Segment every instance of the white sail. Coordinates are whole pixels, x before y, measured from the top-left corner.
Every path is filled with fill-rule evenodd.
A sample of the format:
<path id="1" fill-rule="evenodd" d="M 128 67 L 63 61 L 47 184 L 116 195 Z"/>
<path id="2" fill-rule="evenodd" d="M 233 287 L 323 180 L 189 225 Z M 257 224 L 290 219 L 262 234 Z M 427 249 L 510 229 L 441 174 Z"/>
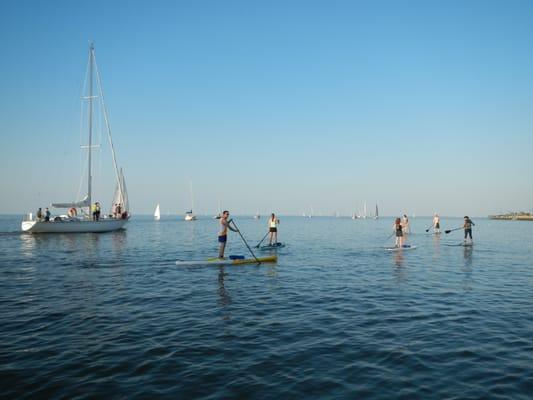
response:
<path id="1" fill-rule="evenodd" d="M 161 205 L 157 204 L 154 214 L 154 219 L 156 220 L 160 220 L 160 206 Z"/>
<path id="2" fill-rule="evenodd" d="M 190 211 L 186 212 L 185 218 L 185 221 L 192 221 L 196 220 L 196 217 L 193 212 L 194 206 L 194 197 L 193 193 L 192 180 L 190 182 L 190 191 L 191 203 L 191 207 Z"/>
<path id="3" fill-rule="evenodd" d="M 119 175 L 119 181 L 116 186 L 115 192 L 113 197 L 113 201 L 111 205 L 111 214 L 115 213 L 118 205 L 120 207 L 121 213 L 127 213 L 129 216 L 129 206 L 128 197 L 123 174 L 122 170 L 120 170 Z"/>

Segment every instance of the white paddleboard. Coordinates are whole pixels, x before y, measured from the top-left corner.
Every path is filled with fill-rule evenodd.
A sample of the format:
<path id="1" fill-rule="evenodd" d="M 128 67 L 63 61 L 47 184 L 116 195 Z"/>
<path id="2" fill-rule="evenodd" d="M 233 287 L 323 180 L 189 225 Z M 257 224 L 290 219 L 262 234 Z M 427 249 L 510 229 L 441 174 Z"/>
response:
<path id="1" fill-rule="evenodd" d="M 385 248 L 385 250 L 390 251 L 395 251 L 412 250 L 417 248 L 417 246 L 415 245 L 405 245 L 401 247 L 393 247 Z"/>

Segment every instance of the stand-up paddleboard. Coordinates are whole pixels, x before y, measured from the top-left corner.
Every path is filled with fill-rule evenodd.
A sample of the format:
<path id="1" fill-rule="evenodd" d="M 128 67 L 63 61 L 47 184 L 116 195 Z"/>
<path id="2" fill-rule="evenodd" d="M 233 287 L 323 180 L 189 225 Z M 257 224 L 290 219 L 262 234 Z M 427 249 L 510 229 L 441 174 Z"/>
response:
<path id="1" fill-rule="evenodd" d="M 404 245 L 401 247 L 391 247 L 385 248 L 385 250 L 390 251 L 395 251 L 412 250 L 417 248 L 417 246 L 415 245 Z"/>
<path id="2" fill-rule="evenodd" d="M 473 247 L 474 244 L 472 243 L 458 243 L 454 244 L 450 243 L 446 243 L 443 245 L 453 247 Z"/>
<path id="3" fill-rule="evenodd" d="M 272 255 L 270 256 L 254 258 L 246 258 L 243 256 L 230 256 L 227 258 L 222 259 L 218 258 L 209 258 L 205 260 L 177 260 L 176 265 L 192 266 L 199 265 L 213 265 L 217 266 L 224 265 L 239 265 L 248 264 L 271 263 L 277 263 L 277 255 Z"/>
<path id="4" fill-rule="evenodd" d="M 280 242 L 278 242 L 271 245 L 265 245 L 260 247 L 260 250 L 264 251 L 269 250 L 273 250 L 285 247 L 285 244 Z"/>

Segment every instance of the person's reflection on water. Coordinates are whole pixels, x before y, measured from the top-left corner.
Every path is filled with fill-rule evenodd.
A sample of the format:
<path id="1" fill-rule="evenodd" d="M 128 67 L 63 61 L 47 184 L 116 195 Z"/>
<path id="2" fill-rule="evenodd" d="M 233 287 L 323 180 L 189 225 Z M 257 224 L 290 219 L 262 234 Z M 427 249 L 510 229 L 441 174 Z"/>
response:
<path id="1" fill-rule="evenodd" d="M 401 267 L 403 264 L 404 258 L 403 254 L 403 250 L 399 250 L 399 251 L 394 252 L 394 260 L 395 264 L 397 267 Z"/>
<path id="2" fill-rule="evenodd" d="M 472 268 L 472 250 L 473 250 L 472 246 L 465 246 L 463 250 L 464 264 L 461 268 L 462 272 L 464 273 L 463 278 L 463 289 L 466 291 L 471 290 L 472 276 L 473 269 Z"/>
<path id="3" fill-rule="evenodd" d="M 403 264 L 404 264 L 404 258 L 403 251 L 399 251 L 395 252 L 393 258 L 394 263 L 393 270 L 394 276 L 397 282 L 401 282 L 405 280 L 406 276 L 406 270 Z"/>
<path id="4" fill-rule="evenodd" d="M 433 253 L 432 257 L 434 260 L 439 258 L 440 254 L 441 245 L 440 242 L 440 235 L 435 235 L 434 233 L 433 238 Z"/>
<path id="5" fill-rule="evenodd" d="M 470 267 L 471 267 L 472 263 L 472 258 L 473 246 L 464 246 L 463 257 L 464 255 L 464 265 Z"/>
<path id="6" fill-rule="evenodd" d="M 218 279 L 218 290 L 219 298 L 218 305 L 223 309 L 231 303 L 231 298 L 225 287 L 225 278 L 226 274 L 224 266 L 221 266 L 219 270 Z M 223 316 L 224 319 L 229 319 L 229 314 Z"/>
<path id="7" fill-rule="evenodd" d="M 126 230 L 118 230 L 120 231 L 111 232 L 112 237 L 111 238 L 112 247 L 115 253 L 122 254 L 125 247 L 127 243 L 126 238 L 127 240 Z"/>

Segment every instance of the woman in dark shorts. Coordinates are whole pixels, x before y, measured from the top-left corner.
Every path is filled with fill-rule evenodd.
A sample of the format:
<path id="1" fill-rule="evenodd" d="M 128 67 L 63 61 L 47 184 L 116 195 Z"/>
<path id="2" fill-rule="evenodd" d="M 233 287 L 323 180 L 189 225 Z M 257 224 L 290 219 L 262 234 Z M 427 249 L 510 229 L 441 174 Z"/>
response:
<path id="1" fill-rule="evenodd" d="M 277 238 L 277 228 L 279 224 L 279 218 L 278 220 L 274 213 L 272 213 L 270 218 L 268 222 L 270 235 L 269 246 L 275 245 L 278 243 Z"/>
<path id="2" fill-rule="evenodd" d="M 395 247 L 400 248 L 403 246 L 403 232 L 402 228 L 401 219 L 400 218 L 396 218 L 393 228 L 395 232 Z"/>

